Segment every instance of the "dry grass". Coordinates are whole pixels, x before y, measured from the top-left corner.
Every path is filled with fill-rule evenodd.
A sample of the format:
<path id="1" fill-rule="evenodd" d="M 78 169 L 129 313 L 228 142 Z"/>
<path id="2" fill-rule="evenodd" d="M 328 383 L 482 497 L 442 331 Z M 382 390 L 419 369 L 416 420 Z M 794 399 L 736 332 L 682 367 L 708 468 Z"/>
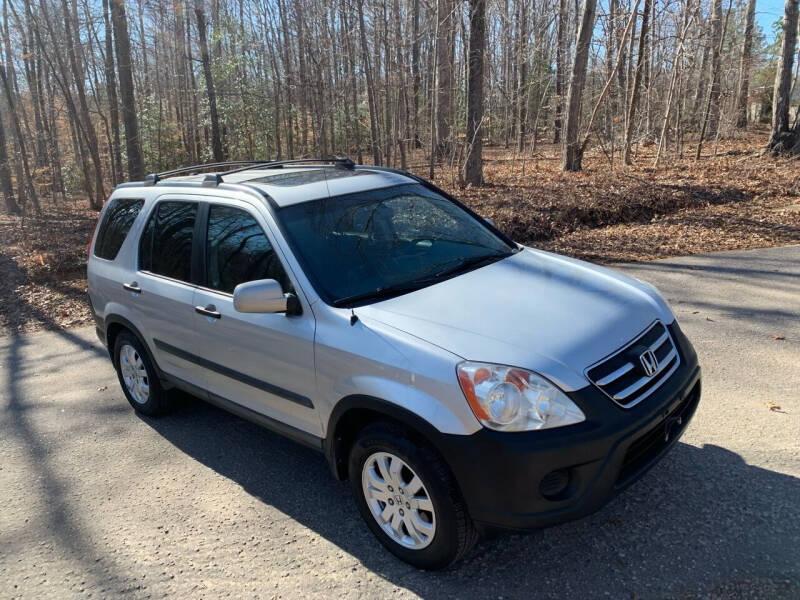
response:
<path id="1" fill-rule="evenodd" d="M 597 262 L 635 261 L 722 250 L 753 248 L 800 243 L 800 161 L 758 155 L 765 133 L 759 132 L 720 144 L 714 157 L 710 146 L 702 159 L 665 157 L 657 169 L 651 168 L 655 147 L 640 148 L 633 167 L 612 169 L 606 156 L 594 150 L 585 158 L 583 173 L 562 174 L 556 146 L 540 146 L 535 156 L 519 157 L 502 148 L 486 148 L 485 187 L 460 189 L 454 169 L 437 168 L 435 183 L 457 196 L 481 214 L 494 219 L 497 226 L 519 242 Z M 86 245 L 96 214 L 80 206 L 48 207 L 43 217 L 20 219 L 0 215 L 0 331 L 64 327 L 92 322 L 85 296 Z M 425 178 L 427 167 L 411 168 Z M 425 162 L 420 154 L 417 164 Z"/>

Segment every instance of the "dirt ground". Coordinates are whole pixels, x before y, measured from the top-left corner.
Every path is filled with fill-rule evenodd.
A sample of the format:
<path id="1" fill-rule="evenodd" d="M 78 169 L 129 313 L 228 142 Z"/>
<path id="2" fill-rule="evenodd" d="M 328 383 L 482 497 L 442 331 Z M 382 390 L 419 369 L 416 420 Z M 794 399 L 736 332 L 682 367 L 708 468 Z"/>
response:
<path id="1" fill-rule="evenodd" d="M 685 158 L 677 159 L 670 153 L 654 169 L 655 146 L 639 147 L 633 167 L 620 168 L 617 157 L 612 166 L 606 153 L 594 150 L 586 156 L 583 173 L 562 174 L 557 146 L 541 144 L 535 153 L 522 156 L 498 147 L 485 148 L 485 186 L 463 188 L 458 185 L 457 169 L 437 168 L 434 181 L 495 222 L 499 228 L 521 243 L 595 262 L 631 262 L 721 250 L 758 248 L 800 243 L 800 161 L 760 155 L 765 132 L 755 132 L 739 139 L 707 146 L 700 161 L 694 161 L 694 147 L 685 147 Z M 44 200 L 44 215 L 19 218 L 0 215 L 0 333 L 62 328 L 90 323 L 91 319 L 85 295 L 86 246 L 97 216 L 79 198 L 70 203 L 56 206 Z M 428 173 L 421 156 L 408 169 L 426 178 Z"/>

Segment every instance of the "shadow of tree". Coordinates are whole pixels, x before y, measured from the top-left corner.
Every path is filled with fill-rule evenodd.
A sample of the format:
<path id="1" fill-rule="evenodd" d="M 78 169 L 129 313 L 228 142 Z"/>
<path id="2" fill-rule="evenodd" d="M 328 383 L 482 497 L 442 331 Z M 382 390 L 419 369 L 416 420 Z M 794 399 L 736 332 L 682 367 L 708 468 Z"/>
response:
<path id="1" fill-rule="evenodd" d="M 646 477 L 599 512 L 584 519 L 527 535 L 506 535 L 485 542 L 460 563 L 445 572 L 435 574 L 418 571 L 394 559 L 382 549 L 358 517 L 347 486 L 332 479 L 322 456 L 211 406 L 182 395 L 180 411 L 161 420 L 142 419 L 151 428 L 190 457 L 241 486 L 247 494 L 277 509 L 355 557 L 367 568 L 393 584 L 426 598 L 443 599 L 483 597 L 528 598 L 682 595 L 711 589 L 730 579 L 746 579 L 765 572 L 788 582 L 779 592 L 793 599 L 800 593 L 800 478 L 747 464 L 738 454 L 713 444 L 697 447 L 681 443 Z M 70 504 L 68 486 L 50 464 L 48 450 L 27 413 L 29 409 L 17 382 L 23 366 L 22 352 L 26 339 L 14 334 L 9 341 L 6 360 L 7 386 L 3 391 L 7 404 L 2 416 L 2 434 L 17 437 L 23 445 L 48 500 L 47 526 L 60 547 L 70 554 L 101 587 L 124 593 L 127 583 L 122 567 L 101 553 Z M 63 329 L 56 334 L 81 349 L 105 356 L 105 349 Z M 32 318 L 52 327 L 52 321 L 33 306 L 22 307 Z"/>
<path id="2" fill-rule="evenodd" d="M 82 565 L 87 576 L 96 582 L 99 590 L 107 590 L 110 586 L 115 590 L 112 595 L 123 594 L 130 589 L 130 583 L 112 557 L 100 550 L 83 527 L 78 509 L 70 501 L 71 493 L 63 478 L 50 465 L 50 451 L 44 439 L 28 416 L 28 411 L 33 407 L 24 398 L 18 382 L 24 369 L 22 350 L 27 341 L 17 333 L 12 333 L 7 344 L 3 368 L 5 372 L 6 385 L 2 395 L 7 401 L 0 414 L 3 436 L 17 438 L 27 456 L 27 464 L 33 468 L 36 474 L 37 489 L 28 489 L 23 492 L 29 494 L 40 493 L 47 508 L 43 516 L 49 533 L 62 551 L 67 553 L 72 560 Z M 60 332 L 70 341 L 83 350 L 101 350 L 95 345 L 90 345 L 72 333 Z"/>
<path id="3" fill-rule="evenodd" d="M 322 456 L 204 403 L 182 395 L 180 411 L 164 419 L 142 419 L 178 449 L 242 487 L 249 494 L 274 507 L 357 558 L 367 568 L 396 585 L 427 598 L 453 598 L 486 597 L 567 597 L 570 589 L 581 597 L 651 592 L 655 594 L 674 593 L 697 587 L 702 590 L 733 574 L 749 575 L 755 561 L 769 561 L 773 573 L 800 575 L 800 479 L 746 464 L 738 454 L 709 444 L 699 448 L 681 443 L 646 478 L 598 513 L 580 521 L 526 535 L 506 535 L 483 543 L 465 560 L 446 571 L 435 574 L 418 571 L 390 557 L 372 537 L 357 515 L 347 486 L 333 479 Z"/>

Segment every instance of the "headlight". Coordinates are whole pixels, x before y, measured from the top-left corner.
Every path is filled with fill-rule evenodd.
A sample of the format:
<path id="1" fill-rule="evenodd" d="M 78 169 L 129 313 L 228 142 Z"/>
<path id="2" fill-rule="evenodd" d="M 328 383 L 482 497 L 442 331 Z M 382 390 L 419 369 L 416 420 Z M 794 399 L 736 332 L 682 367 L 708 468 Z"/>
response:
<path id="1" fill-rule="evenodd" d="M 457 367 L 458 379 L 463 392 L 476 417 L 486 427 L 502 431 L 526 431 L 566 426 L 584 421 L 585 417 L 582 411 L 557 387 L 542 377 L 528 370 L 500 365 L 472 362 L 462 362 Z"/>

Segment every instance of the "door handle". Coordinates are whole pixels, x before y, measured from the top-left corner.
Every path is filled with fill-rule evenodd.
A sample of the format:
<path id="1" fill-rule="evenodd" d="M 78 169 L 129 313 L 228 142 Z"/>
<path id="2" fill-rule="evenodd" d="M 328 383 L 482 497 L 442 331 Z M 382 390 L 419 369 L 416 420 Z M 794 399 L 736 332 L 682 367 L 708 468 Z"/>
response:
<path id="1" fill-rule="evenodd" d="M 195 306 L 194 310 L 198 313 L 211 318 L 217 319 L 221 318 L 221 313 L 218 312 L 213 304 L 209 304 L 204 307 L 202 306 Z"/>
<path id="2" fill-rule="evenodd" d="M 137 294 L 141 293 L 142 291 L 137 282 L 135 280 L 134 282 L 128 283 L 123 283 L 122 287 L 126 290 Z"/>

